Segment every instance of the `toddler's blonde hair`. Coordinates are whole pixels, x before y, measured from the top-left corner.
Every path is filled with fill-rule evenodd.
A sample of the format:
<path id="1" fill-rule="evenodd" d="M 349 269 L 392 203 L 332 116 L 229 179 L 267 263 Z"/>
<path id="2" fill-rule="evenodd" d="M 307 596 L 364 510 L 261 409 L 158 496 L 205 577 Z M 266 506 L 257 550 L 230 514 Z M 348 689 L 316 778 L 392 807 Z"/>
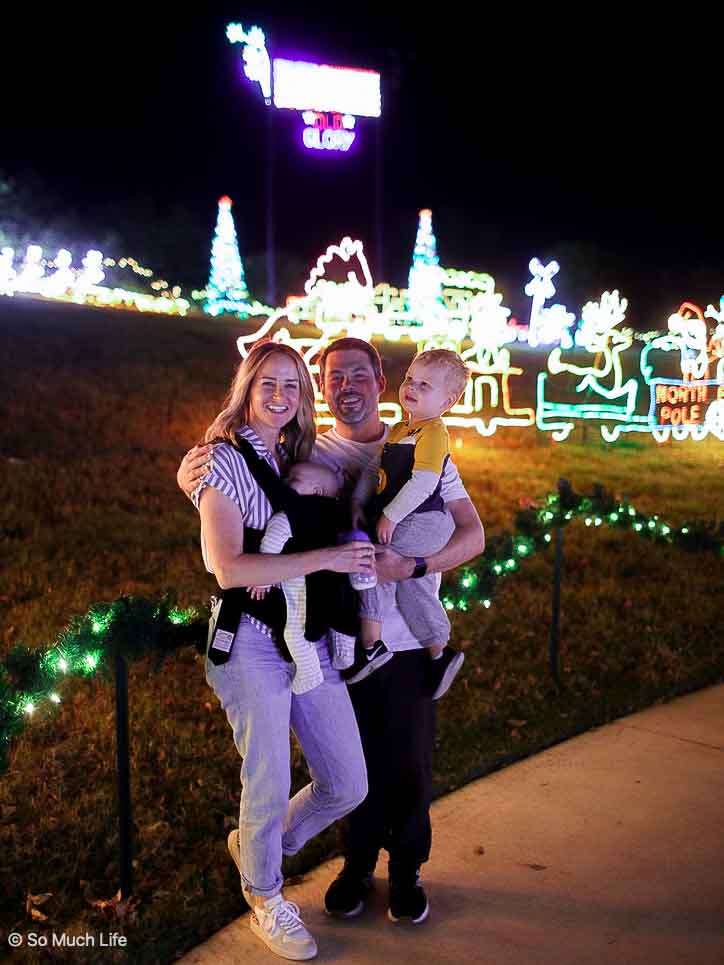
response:
<path id="1" fill-rule="evenodd" d="M 442 370 L 446 385 L 455 396 L 454 405 L 458 400 L 464 391 L 470 376 L 470 371 L 457 353 L 447 349 L 431 349 L 417 354 L 412 361 Z"/>

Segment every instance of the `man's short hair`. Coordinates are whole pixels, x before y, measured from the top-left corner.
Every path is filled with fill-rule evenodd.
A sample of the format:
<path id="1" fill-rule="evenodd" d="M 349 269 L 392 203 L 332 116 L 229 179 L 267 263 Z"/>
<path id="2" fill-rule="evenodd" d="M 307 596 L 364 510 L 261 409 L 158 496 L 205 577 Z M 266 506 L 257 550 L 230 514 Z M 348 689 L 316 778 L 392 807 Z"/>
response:
<path id="1" fill-rule="evenodd" d="M 349 337 L 344 337 L 334 341 L 325 348 L 319 357 L 320 379 L 324 382 L 326 359 L 332 352 L 344 350 L 357 350 L 365 353 L 368 357 L 372 366 L 375 376 L 379 380 L 382 376 L 382 362 L 379 354 L 377 350 L 371 343 L 359 338 Z"/>
<path id="2" fill-rule="evenodd" d="M 446 349 L 431 349 L 417 354 L 412 361 L 428 366 L 434 366 L 442 371 L 447 386 L 455 396 L 455 402 L 459 399 L 465 389 L 470 376 L 470 371 L 461 358 L 456 352 Z"/>

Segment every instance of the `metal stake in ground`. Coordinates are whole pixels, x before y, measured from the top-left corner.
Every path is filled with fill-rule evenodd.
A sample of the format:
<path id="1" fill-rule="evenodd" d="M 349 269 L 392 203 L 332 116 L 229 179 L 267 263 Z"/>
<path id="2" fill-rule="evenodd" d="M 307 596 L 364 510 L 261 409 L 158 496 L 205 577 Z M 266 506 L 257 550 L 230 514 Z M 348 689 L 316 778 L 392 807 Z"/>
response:
<path id="1" fill-rule="evenodd" d="M 551 628 L 550 639 L 550 652 L 549 656 L 550 670 L 556 686 L 560 687 L 559 662 L 560 624 L 560 604 L 563 550 L 563 528 L 559 525 L 555 530 L 555 546 Z"/>
<path id="2" fill-rule="evenodd" d="M 121 897 L 125 899 L 131 896 L 133 886 L 132 875 L 132 852 L 133 848 L 131 806 L 129 745 L 128 734 L 128 688 L 127 667 L 124 657 L 115 647 L 114 658 L 117 757 L 117 774 L 120 853 Z"/>

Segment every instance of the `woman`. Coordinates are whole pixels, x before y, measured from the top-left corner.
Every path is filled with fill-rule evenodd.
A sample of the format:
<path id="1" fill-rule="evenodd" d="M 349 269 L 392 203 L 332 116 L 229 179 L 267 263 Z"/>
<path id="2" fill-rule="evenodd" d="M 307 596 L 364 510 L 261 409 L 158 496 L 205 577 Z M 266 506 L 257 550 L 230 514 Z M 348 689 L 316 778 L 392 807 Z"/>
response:
<path id="1" fill-rule="evenodd" d="M 325 636 L 316 644 L 324 679 L 320 685 L 302 695 L 292 694 L 293 665 L 284 658 L 267 625 L 243 613 L 226 663 L 207 662 L 207 679 L 225 710 L 242 760 L 239 830 L 229 834 L 229 849 L 240 871 L 243 893 L 251 909 L 251 930 L 282 958 L 305 959 L 316 955 L 316 944 L 300 919 L 298 906 L 282 897 L 281 855 L 296 853 L 308 839 L 357 806 L 366 797 L 367 785 L 363 753 L 352 706 L 338 671 L 332 669 Z M 351 543 L 314 551 L 269 556 L 244 550 L 244 530 L 263 530 L 273 509 L 238 448 L 246 439 L 261 458 L 279 474 L 293 462 L 308 459 L 315 438 L 314 393 L 310 377 L 301 357 L 289 346 L 268 342 L 257 345 L 239 366 L 224 407 L 205 433 L 206 441 L 225 439 L 214 448 L 213 465 L 195 499 L 200 512 L 204 562 L 222 589 L 270 584 L 323 569 L 346 573 L 369 571 L 374 565 L 373 547 L 367 543 Z M 313 780 L 290 800 L 289 726 L 297 736 Z"/>

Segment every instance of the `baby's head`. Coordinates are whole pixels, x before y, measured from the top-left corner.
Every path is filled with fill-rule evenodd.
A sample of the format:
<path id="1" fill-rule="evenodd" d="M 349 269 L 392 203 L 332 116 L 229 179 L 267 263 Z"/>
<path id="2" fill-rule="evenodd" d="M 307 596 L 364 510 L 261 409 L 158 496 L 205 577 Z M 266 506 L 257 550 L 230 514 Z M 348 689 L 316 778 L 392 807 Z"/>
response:
<path id="1" fill-rule="evenodd" d="M 462 394 L 469 378 L 469 370 L 457 353 L 446 349 L 434 349 L 418 353 L 414 358 L 401 385 L 399 395 L 402 406 L 417 421 L 440 416 L 454 405 Z"/>
<path id="2" fill-rule="evenodd" d="M 302 495 L 318 495 L 336 497 L 339 490 L 339 481 L 335 472 L 322 464 L 305 461 L 294 463 L 286 476 L 286 482 L 293 490 Z"/>

